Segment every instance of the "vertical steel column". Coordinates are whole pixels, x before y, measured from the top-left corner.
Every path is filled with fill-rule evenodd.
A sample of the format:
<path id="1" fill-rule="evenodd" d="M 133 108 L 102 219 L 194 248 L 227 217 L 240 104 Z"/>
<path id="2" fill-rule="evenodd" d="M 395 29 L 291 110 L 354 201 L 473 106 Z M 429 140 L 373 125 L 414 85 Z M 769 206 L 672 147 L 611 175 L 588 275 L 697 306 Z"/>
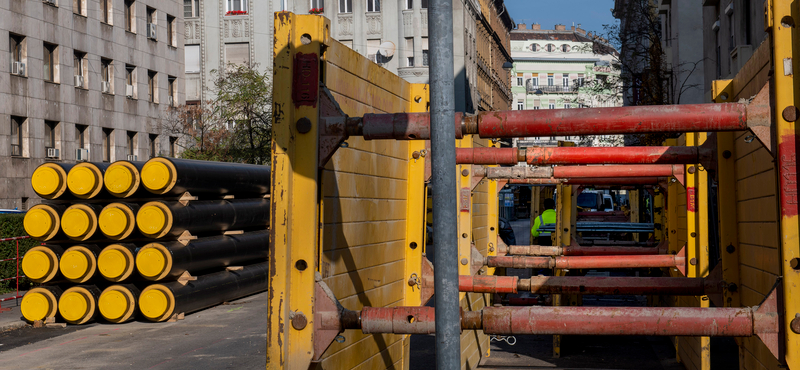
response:
<path id="1" fill-rule="evenodd" d="M 772 113 L 775 122 L 774 133 L 777 138 L 777 153 L 779 180 L 781 223 L 781 271 L 783 276 L 785 351 L 785 361 L 790 369 L 800 369 L 800 332 L 792 330 L 793 322 L 796 326 L 800 320 L 800 300 L 797 288 L 800 283 L 800 248 L 797 243 L 800 232 L 798 221 L 798 194 L 796 153 L 797 147 L 797 138 L 796 123 L 800 101 L 800 96 L 797 92 L 800 87 L 794 79 L 794 70 L 800 70 L 799 55 L 795 48 L 800 40 L 800 35 L 798 14 L 800 10 L 796 1 L 784 0 L 768 0 L 765 5 L 767 13 L 765 29 L 771 29 L 770 39 L 772 50 L 774 93 L 774 109 Z"/>
<path id="2" fill-rule="evenodd" d="M 696 253 L 696 260 L 694 266 L 689 266 L 696 268 L 696 273 L 695 277 L 699 278 L 708 276 L 709 270 L 709 172 L 700 164 L 696 164 L 697 208 L 697 215 L 696 220 L 697 224 Z M 706 370 L 710 370 L 710 336 L 698 337 L 700 343 L 701 357 L 701 369 Z M 707 308 L 710 307 L 710 300 L 707 294 L 696 298 L 699 300 L 699 307 Z M 696 147 L 705 143 L 708 137 L 708 133 L 702 132 L 696 134 Z M 691 265 L 691 259 L 687 262 Z"/>
<path id="3" fill-rule="evenodd" d="M 453 123 L 455 119 L 454 100 L 453 12 L 451 0 L 430 0 L 428 14 L 430 53 L 429 75 L 431 96 L 431 140 L 432 162 L 434 250 L 435 289 L 436 367 L 440 370 L 456 370 L 461 368 L 460 353 L 460 312 L 458 284 L 458 212 L 456 200 L 453 191 L 457 188 L 454 132 Z"/>

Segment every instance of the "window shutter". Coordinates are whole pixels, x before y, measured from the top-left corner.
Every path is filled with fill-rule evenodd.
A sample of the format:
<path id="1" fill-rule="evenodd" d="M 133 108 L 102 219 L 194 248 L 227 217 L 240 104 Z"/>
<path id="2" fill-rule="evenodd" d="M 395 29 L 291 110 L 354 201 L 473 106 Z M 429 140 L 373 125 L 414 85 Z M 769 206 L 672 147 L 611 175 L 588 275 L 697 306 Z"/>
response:
<path id="1" fill-rule="evenodd" d="M 200 66 L 200 45 L 185 45 L 185 73 L 197 73 L 201 71 Z"/>
<path id="2" fill-rule="evenodd" d="M 234 43 L 230 44 L 225 44 L 225 60 L 226 64 L 231 63 L 238 65 L 249 65 L 250 60 L 249 51 L 249 43 Z"/>

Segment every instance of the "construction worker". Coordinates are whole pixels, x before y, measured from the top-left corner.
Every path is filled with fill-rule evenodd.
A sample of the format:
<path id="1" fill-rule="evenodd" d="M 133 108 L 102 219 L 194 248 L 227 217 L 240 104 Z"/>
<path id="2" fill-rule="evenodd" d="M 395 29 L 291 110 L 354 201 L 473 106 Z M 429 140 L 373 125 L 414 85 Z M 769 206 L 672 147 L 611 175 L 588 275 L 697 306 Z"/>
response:
<path id="1" fill-rule="evenodd" d="M 556 224 L 557 216 L 555 209 L 555 202 L 551 197 L 543 200 L 545 211 L 535 219 L 534 224 L 531 230 L 531 241 L 536 240 L 538 245 L 544 245 L 548 246 L 552 245 L 551 234 L 550 232 L 539 232 L 540 227 L 545 224 Z"/>

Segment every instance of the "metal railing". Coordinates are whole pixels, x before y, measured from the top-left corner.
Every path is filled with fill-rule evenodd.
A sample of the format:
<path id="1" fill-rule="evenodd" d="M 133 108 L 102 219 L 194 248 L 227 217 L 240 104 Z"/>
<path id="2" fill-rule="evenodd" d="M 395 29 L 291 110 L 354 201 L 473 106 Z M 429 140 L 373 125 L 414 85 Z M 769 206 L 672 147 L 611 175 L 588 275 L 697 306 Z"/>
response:
<path id="1" fill-rule="evenodd" d="M 537 94 L 538 93 L 577 93 L 577 89 L 576 89 L 571 85 L 567 86 L 559 85 L 527 85 L 526 88 L 527 93 Z"/>
<path id="2" fill-rule="evenodd" d="M 0 312 L 10 311 L 10 308 L 2 308 L 2 302 L 4 301 L 17 300 L 22 297 L 19 293 L 19 279 L 24 276 L 20 276 L 19 262 L 20 258 L 19 251 L 19 241 L 21 240 L 30 238 L 30 236 L 17 236 L 19 237 L 0 238 L 0 242 L 16 241 L 16 257 L 10 258 L 0 260 L 0 263 L 4 262 L 15 261 L 16 267 L 16 272 L 14 277 L 0 279 L 0 282 L 12 280 L 16 280 L 16 290 L 14 296 L 4 298 L 0 299 Z"/>

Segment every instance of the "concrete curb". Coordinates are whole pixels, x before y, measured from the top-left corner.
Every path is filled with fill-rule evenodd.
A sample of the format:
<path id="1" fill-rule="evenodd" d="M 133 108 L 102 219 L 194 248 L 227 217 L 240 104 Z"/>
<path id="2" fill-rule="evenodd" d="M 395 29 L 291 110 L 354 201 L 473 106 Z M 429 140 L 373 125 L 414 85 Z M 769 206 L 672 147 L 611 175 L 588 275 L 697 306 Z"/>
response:
<path id="1" fill-rule="evenodd" d="M 29 325 L 27 322 L 23 321 L 19 321 L 15 322 L 6 324 L 0 324 L 0 332 L 3 332 L 18 329 Z"/>

